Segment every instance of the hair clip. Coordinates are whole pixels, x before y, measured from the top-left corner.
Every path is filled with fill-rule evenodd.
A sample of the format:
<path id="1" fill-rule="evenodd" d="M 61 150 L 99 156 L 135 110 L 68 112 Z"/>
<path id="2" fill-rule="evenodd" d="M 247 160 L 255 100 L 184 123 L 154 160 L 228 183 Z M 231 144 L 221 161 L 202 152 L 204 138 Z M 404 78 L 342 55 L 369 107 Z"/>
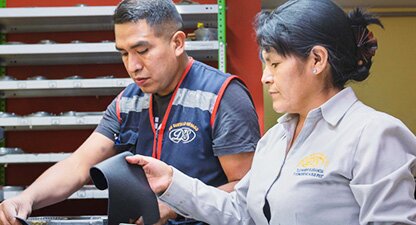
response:
<path id="1" fill-rule="evenodd" d="M 357 63 L 357 64 L 361 66 L 362 65 L 369 62 L 374 55 L 378 47 L 377 40 L 374 36 L 372 32 L 367 29 L 367 27 L 363 26 L 355 26 L 357 25 L 353 26 L 352 27 L 355 35 L 357 48 L 358 48 L 359 59 Z"/>

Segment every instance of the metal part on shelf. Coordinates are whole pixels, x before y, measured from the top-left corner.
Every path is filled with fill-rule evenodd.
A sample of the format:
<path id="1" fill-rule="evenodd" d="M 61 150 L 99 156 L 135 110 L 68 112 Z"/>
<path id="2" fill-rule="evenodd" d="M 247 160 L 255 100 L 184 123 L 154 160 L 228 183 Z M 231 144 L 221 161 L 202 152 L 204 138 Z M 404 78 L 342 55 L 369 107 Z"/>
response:
<path id="1" fill-rule="evenodd" d="M 2 75 L 4 76 L 0 76 L 0 81 L 9 81 L 16 80 L 16 78 L 12 76 L 8 75 Z"/>
<path id="2" fill-rule="evenodd" d="M 130 78 L 111 78 L 107 76 L 98 78 L 73 80 L 68 79 L 48 80 L 26 80 L 4 81 L 0 81 L 0 98 L 36 97 L 59 96 L 98 96 L 96 95 L 104 96 L 117 95 L 124 87 L 133 82 Z"/>
<path id="3" fill-rule="evenodd" d="M 72 75 L 74 76 L 69 76 L 64 78 L 64 79 L 71 80 L 76 80 L 83 79 L 83 77 L 79 75 Z"/>
<path id="4" fill-rule="evenodd" d="M 4 147 L 0 147 L 0 156 L 14 154 L 22 154 L 25 152 L 20 148 Z"/>
<path id="5" fill-rule="evenodd" d="M 57 42 L 52 40 L 50 40 L 44 39 L 46 40 L 42 40 L 37 43 L 39 44 L 57 44 Z"/>
<path id="6" fill-rule="evenodd" d="M 69 43 L 77 44 L 84 43 L 87 43 L 85 41 L 77 40 L 73 40 Z"/>
<path id="7" fill-rule="evenodd" d="M 68 157 L 71 153 L 42 153 L 38 154 L 30 153 L 25 153 L 23 154 L 1 155 L 0 156 L 0 164 L 20 164 L 25 163 L 23 164 L 30 163 L 55 163 L 60 161 Z"/>
<path id="8" fill-rule="evenodd" d="M 4 200 L 6 199 L 17 195 L 24 190 L 24 187 L 22 186 L 1 186 L 0 189 L 0 200 Z"/>
<path id="9" fill-rule="evenodd" d="M 10 45 L 17 45 L 24 44 L 26 43 L 15 41 L 9 41 L 11 42 L 6 42 L 3 44 Z"/>
<path id="10" fill-rule="evenodd" d="M 31 225 L 107 225 L 108 221 L 107 216 L 42 216 L 38 217 L 30 217 L 25 221 Z"/>
<path id="11" fill-rule="evenodd" d="M 47 78 L 46 77 L 41 75 L 36 75 L 38 76 L 32 76 L 27 78 L 27 80 L 47 80 Z"/>
<path id="12" fill-rule="evenodd" d="M 0 45 L 0 66 L 38 65 L 74 64 L 86 64 L 117 63 L 121 63 L 120 53 L 115 48 L 114 43 L 90 43 L 74 44 L 66 43 L 64 44 L 55 44 L 51 45 L 37 44 L 15 45 Z M 217 60 L 218 45 L 218 41 L 192 41 L 185 43 L 186 47 L 185 48 L 190 55 L 199 60 Z"/>
<path id="13" fill-rule="evenodd" d="M 102 117 L 103 113 L 97 113 L 96 114 L 79 116 L 52 116 L 36 117 L 30 116 L 18 117 L 14 117 L 0 118 L 0 127 L 7 131 L 10 130 L 30 130 L 34 129 L 39 130 L 62 129 L 86 129 L 95 127 L 100 121 Z"/>
<path id="14" fill-rule="evenodd" d="M 15 113 L 11 112 L 6 112 L 0 111 L 0 118 L 4 118 L 17 117 L 17 115 Z"/>
<path id="15" fill-rule="evenodd" d="M 108 197 L 108 190 L 100 190 L 96 189 L 94 185 L 85 185 L 85 186 L 67 198 L 70 199 L 107 199 Z M 15 196 L 21 193 L 24 189 L 24 187 L 20 186 L 3 186 L 0 190 L 0 200 L 5 200 Z"/>
<path id="16" fill-rule="evenodd" d="M 0 22 L 1 32 L 6 33 L 42 32 L 75 31 L 113 30 L 113 25 L 112 16 L 114 12 L 115 6 L 91 6 L 77 7 L 73 7 L 52 7 L 4 8 L 0 9 Z M 216 4 L 203 4 L 199 5 L 178 5 L 176 6 L 183 19 L 185 28 L 189 28 L 196 27 L 197 22 L 203 22 L 212 26 L 216 26 L 217 14 L 218 8 Z"/>
<path id="17" fill-rule="evenodd" d="M 54 114 L 47 112 L 43 111 L 40 111 L 32 113 L 28 115 L 26 116 L 28 117 L 43 117 L 54 116 Z"/>
<path id="18" fill-rule="evenodd" d="M 114 75 L 106 75 L 104 76 L 98 76 L 94 78 L 96 79 L 113 79 L 114 77 Z"/>

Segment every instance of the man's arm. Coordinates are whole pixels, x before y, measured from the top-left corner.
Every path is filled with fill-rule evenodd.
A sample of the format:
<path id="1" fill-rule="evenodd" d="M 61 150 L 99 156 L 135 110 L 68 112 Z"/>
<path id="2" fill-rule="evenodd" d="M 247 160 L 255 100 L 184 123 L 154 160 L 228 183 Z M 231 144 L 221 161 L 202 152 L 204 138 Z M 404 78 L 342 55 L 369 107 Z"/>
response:
<path id="1" fill-rule="evenodd" d="M 257 114 L 246 87 L 239 82 L 234 80 L 230 84 L 225 91 L 224 95 L 219 106 L 218 112 L 215 119 L 213 138 L 213 146 L 214 154 L 218 156 L 221 165 L 227 177 L 229 183 L 223 185 L 218 188 L 228 192 L 233 191 L 235 184 L 244 177 L 246 173 L 250 170 L 255 148 L 260 137 L 260 131 Z"/>
<path id="2" fill-rule="evenodd" d="M 38 209 L 56 203 L 65 199 L 85 184 L 89 179 L 89 169 L 94 165 L 108 158 L 116 153 L 113 147 L 114 143 L 111 139 L 97 132 L 93 132 L 87 140 L 70 156 L 64 160 L 56 164 L 47 170 L 31 185 L 23 192 L 19 195 L 13 198 L 7 200 L 0 204 L 0 224 L 13 224 L 15 221 L 14 216 L 26 217 L 30 214 L 32 209 Z"/>
<path id="3" fill-rule="evenodd" d="M 85 142 L 70 156 L 66 159 L 56 164 L 43 173 L 33 184 L 26 189 L 24 193 L 30 195 L 33 202 L 33 208 L 36 209 L 41 208 L 56 203 L 65 199 L 80 188 L 89 181 L 89 171 L 92 166 L 114 155 L 117 152 L 113 149 L 114 141 L 97 132 L 93 132 Z"/>
<path id="4" fill-rule="evenodd" d="M 234 189 L 234 187 L 247 173 L 250 170 L 252 161 L 254 154 L 254 152 L 242 152 L 244 153 L 240 153 L 231 155 L 227 155 L 219 157 L 219 160 L 224 171 L 228 179 L 229 183 L 222 185 L 218 187 L 220 189 L 228 192 L 232 192 Z"/>

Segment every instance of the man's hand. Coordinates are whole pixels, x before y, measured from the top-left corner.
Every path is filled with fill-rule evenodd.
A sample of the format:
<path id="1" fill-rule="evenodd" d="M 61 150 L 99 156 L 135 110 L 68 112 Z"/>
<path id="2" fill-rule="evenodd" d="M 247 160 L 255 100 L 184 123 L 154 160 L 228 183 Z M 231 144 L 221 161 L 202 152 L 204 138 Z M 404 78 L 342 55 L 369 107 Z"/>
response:
<path id="1" fill-rule="evenodd" d="M 30 214 L 32 210 L 32 207 L 30 201 L 24 200 L 26 199 L 21 196 L 16 196 L 18 197 L 11 198 L 2 202 L 0 205 L 0 225 L 20 225 L 20 222 L 17 221 L 15 217 L 18 216 L 18 217 L 26 219 Z"/>
<path id="2" fill-rule="evenodd" d="M 156 223 L 153 225 L 165 225 L 169 219 L 175 219 L 177 216 L 177 214 L 167 205 L 159 201 L 159 202 L 160 220 Z M 140 217 L 135 223 L 135 224 L 140 225 L 144 225 L 144 222 L 142 217 Z"/>
<path id="3" fill-rule="evenodd" d="M 142 166 L 148 180 L 150 186 L 154 193 L 159 194 L 163 193 L 169 186 L 172 180 L 173 173 L 172 168 L 165 163 L 157 159 L 140 155 L 130 156 L 126 157 L 126 160 L 131 164 L 136 164 Z"/>

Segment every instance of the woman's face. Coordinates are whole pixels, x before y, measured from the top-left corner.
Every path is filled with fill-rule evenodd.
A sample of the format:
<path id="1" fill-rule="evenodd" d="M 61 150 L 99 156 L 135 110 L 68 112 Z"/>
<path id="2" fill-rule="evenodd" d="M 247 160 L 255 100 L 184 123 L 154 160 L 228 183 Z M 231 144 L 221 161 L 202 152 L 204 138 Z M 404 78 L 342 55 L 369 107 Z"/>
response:
<path id="1" fill-rule="evenodd" d="M 262 83 L 268 87 L 268 92 L 272 99 L 274 110 L 279 113 L 297 113 L 301 114 L 303 113 L 307 114 L 310 108 L 309 107 L 313 101 L 314 85 L 314 81 L 312 71 L 310 72 L 306 62 L 301 61 L 300 59 L 293 56 L 288 56 L 284 57 L 280 55 L 273 49 L 269 51 L 263 51 L 262 55 L 265 65 L 262 78 Z"/>

